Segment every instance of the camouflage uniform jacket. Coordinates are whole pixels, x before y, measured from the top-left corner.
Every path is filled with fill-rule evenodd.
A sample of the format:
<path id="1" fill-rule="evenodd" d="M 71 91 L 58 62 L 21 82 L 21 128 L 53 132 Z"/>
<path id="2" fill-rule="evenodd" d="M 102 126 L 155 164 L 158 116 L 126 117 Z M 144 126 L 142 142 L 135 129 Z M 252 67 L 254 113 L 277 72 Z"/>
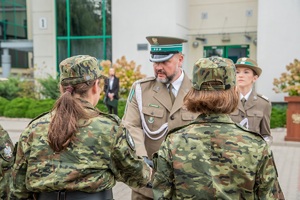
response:
<path id="1" fill-rule="evenodd" d="M 150 179 L 149 167 L 141 159 L 136 156 L 134 144 L 130 135 L 122 126 L 118 126 L 120 120 L 116 117 L 107 114 L 101 113 L 95 109 L 87 101 L 81 100 L 88 113 L 98 112 L 99 116 L 86 120 L 79 120 L 79 132 L 75 133 L 76 138 L 76 142 L 72 142 L 65 150 L 59 153 L 55 153 L 49 146 L 47 141 L 48 129 L 51 118 L 51 112 L 31 122 L 20 136 L 17 150 L 16 161 L 13 167 L 13 179 L 11 187 L 11 197 L 14 199 L 33 199 L 33 193 L 62 190 L 84 191 L 90 193 L 112 188 L 117 181 L 121 181 L 133 187 L 138 187 L 145 186 Z"/>
<path id="2" fill-rule="evenodd" d="M 7 197 L 8 190 L 9 186 L 9 181 L 11 168 L 13 164 L 14 159 L 13 152 L 13 148 L 14 150 L 13 144 L 10 138 L 8 132 L 3 129 L 1 125 L 0 126 L 0 199 L 6 199 Z"/>
<path id="3" fill-rule="evenodd" d="M 154 194 L 154 199 L 245 199 L 249 200 L 254 199 L 284 199 L 283 195 L 278 182 L 276 169 L 272 154 L 267 144 L 259 134 L 250 132 L 237 125 L 230 119 L 229 115 L 215 115 L 199 115 L 195 121 L 186 126 L 174 130 L 167 136 L 158 153 L 154 154 L 154 163 L 156 172 L 154 176 L 153 188 Z"/>

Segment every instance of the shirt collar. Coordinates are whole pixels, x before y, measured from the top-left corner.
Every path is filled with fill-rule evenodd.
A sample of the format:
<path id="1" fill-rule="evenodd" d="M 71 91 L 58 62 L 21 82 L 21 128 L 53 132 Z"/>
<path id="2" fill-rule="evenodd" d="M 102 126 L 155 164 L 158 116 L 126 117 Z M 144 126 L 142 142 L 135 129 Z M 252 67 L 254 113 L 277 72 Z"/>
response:
<path id="1" fill-rule="evenodd" d="M 181 70 L 181 74 L 179 78 L 172 83 L 174 96 L 177 96 L 177 94 L 184 78 L 184 74 L 183 70 Z M 169 84 L 167 84 L 167 87 L 169 87 Z"/>
<path id="2" fill-rule="evenodd" d="M 245 98 L 246 100 L 247 101 L 252 91 L 252 88 L 244 97 L 240 92 L 240 99 Z"/>

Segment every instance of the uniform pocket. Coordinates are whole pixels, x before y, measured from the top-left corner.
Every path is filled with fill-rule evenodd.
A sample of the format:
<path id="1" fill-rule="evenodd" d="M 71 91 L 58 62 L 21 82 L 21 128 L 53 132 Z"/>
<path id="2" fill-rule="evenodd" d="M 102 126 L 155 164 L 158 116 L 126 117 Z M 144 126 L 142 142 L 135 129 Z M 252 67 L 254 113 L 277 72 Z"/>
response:
<path id="1" fill-rule="evenodd" d="M 184 121 L 192 121 L 196 119 L 199 114 L 193 113 L 186 110 L 181 110 L 181 119 Z"/>
<path id="2" fill-rule="evenodd" d="M 263 116 L 263 112 L 261 111 L 256 110 L 254 111 L 250 110 L 248 111 L 247 112 L 247 116 L 252 117 L 258 118 L 262 118 Z"/>
<path id="3" fill-rule="evenodd" d="M 253 127 L 251 129 L 259 132 L 259 125 L 263 117 L 263 112 L 258 110 L 248 110 L 247 113 L 247 117 L 249 121 L 249 127 Z"/>
<path id="4" fill-rule="evenodd" d="M 165 110 L 161 108 L 153 107 L 146 107 L 144 106 L 142 110 L 143 114 L 144 114 L 145 122 L 147 123 L 148 127 L 149 128 L 153 131 L 160 128 L 162 124 L 166 123 L 165 122 L 165 120 L 163 120 L 163 118 L 165 115 Z"/>

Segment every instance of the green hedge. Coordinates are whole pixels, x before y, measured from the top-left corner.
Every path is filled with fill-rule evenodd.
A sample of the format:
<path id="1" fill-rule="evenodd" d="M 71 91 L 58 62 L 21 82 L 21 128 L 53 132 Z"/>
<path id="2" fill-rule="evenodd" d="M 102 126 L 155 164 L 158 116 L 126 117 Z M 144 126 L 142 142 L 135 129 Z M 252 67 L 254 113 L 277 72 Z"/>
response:
<path id="1" fill-rule="evenodd" d="M 16 98 L 10 101 L 0 96 L 0 116 L 15 118 L 33 118 L 43 113 L 51 110 L 55 102 L 53 99 L 37 100 L 29 98 Z M 285 127 L 286 123 L 286 114 L 287 104 L 276 104 L 272 106 L 272 111 L 270 124 L 271 128 Z M 120 118 L 122 118 L 125 110 L 126 105 L 126 101 L 120 100 L 118 103 L 118 113 Z M 105 104 L 100 100 L 96 107 L 101 111 L 107 113 L 108 110 Z"/>
<path id="2" fill-rule="evenodd" d="M 284 127 L 286 126 L 286 118 L 287 104 L 274 104 L 272 107 L 272 111 L 271 115 L 270 126 L 271 128 Z"/>
<path id="3" fill-rule="evenodd" d="M 26 113 L 30 104 L 34 102 L 34 100 L 32 99 L 26 98 L 22 98 L 18 97 L 10 101 L 5 107 L 4 112 L 3 110 L 3 115 L 7 117 L 22 118 L 24 118 L 26 115 Z"/>
<path id="4" fill-rule="evenodd" d="M 0 97 L 0 116 L 8 117 L 13 118 L 33 118 L 45 112 L 47 112 L 51 110 L 56 100 L 50 99 L 39 100 L 28 98 L 16 98 L 10 101 L 2 97 Z M 120 100 L 118 103 L 118 109 L 119 117 L 122 118 L 124 111 L 126 103 L 126 101 Z M 100 100 L 96 107 L 101 111 L 106 113 L 109 111 L 108 110 L 105 104 L 101 101 Z"/>

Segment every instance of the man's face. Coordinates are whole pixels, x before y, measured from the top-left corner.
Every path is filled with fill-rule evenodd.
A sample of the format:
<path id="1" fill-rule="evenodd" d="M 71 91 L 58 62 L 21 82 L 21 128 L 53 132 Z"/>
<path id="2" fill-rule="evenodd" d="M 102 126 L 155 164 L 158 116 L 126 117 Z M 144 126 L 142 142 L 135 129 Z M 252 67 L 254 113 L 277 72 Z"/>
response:
<path id="1" fill-rule="evenodd" d="M 109 74 L 110 76 L 114 76 L 115 75 L 115 71 L 114 68 L 110 68 L 109 70 Z"/>
<path id="2" fill-rule="evenodd" d="M 181 74 L 181 68 L 183 61 L 183 55 L 181 54 L 175 54 L 173 57 L 166 61 L 162 62 L 154 62 L 153 65 L 154 70 L 156 79 L 158 81 L 165 84 L 168 84 L 176 80 Z"/>

